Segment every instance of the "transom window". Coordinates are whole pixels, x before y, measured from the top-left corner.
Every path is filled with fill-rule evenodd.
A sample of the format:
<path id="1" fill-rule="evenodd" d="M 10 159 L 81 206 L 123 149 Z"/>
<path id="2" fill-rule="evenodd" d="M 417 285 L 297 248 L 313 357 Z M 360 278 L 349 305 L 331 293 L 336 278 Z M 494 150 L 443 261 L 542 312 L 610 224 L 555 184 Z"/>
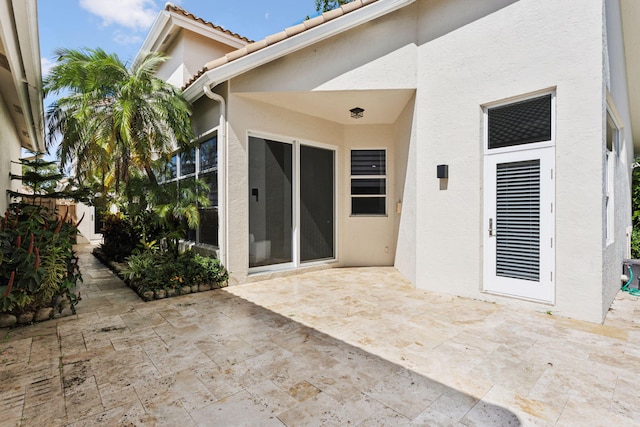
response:
<path id="1" fill-rule="evenodd" d="M 493 149 L 547 141 L 552 140 L 552 94 L 546 95 L 488 109 L 488 148 Z"/>
<path id="2" fill-rule="evenodd" d="M 351 150 L 351 214 L 355 216 L 362 215 L 386 215 L 386 189 L 387 185 L 386 168 L 386 150 L 382 149 L 357 149 Z"/>

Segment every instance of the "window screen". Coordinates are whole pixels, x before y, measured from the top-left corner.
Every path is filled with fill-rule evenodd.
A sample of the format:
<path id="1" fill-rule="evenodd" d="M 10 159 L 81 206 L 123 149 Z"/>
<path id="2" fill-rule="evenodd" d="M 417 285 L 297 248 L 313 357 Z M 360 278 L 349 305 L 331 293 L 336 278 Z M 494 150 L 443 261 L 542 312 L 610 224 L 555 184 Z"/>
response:
<path id="1" fill-rule="evenodd" d="M 386 150 L 351 150 L 351 215 L 386 215 Z"/>
<path id="2" fill-rule="evenodd" d="M 386 155 L 385 150 L 351 150 L 351 175 L 386 175 Z"/>
<path id="3" fill-rule="evenodd" d="M 488 109 L 488 148 L 492 149 L 551 140 L 552 127 L 551 112 L 551 94 L 539 97 Z"/>
<path id="4" fill-rule="evenodd" d="M 177 178 L 177 170 L 178 156 L 177 154 L 173 156 L 172 156 L 170 160 L 167 163 L 165 168 L 164 179 L 166 181 Z"/>
<path id="5" fill-rule="evenodd" d="M 199 148 L 200 170 L 201 172 L 209 170 L 217 167 L 217 136 L 202 143 Z"/>
<path id="6" fill-rule="evenodd" d="M 195 148 L 185 152 L 180 152 L 180 176 L 184 176 L 189 175 L 195 173 Z"/>

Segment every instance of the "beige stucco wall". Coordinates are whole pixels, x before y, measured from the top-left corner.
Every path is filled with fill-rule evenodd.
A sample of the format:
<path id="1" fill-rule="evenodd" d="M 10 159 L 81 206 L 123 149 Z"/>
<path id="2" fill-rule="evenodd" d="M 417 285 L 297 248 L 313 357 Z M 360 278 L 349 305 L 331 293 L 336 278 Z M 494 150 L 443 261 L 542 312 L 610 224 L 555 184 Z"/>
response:
<path id="1" fill-rule="evenodd" d="M 20 165 L 11 163 L 11 160 L 17 161 L 21 156 L 21 150 L 18 135 L 12 120 L 7 109 L 5 101 L 0 94 L 0 129 L 2 129 L 2 136 L 0 139 L 0 151 L 2 154 L 0 157 L 0 214 L 4 215 L 10 201 L 5 189 L 10 189 L 17 190 L 20 185 L 20 181 L 10 181 L 9 173 L 20 174 Z"/>
<path id="2" fill-rule="evenodd" d="M 175 85 L 180 87 L 190 79 L 194 75 L 202 69 L 206 63 L 227 54 L 235 49 L 224 44 L 210 39 L 201 35 L 189 31 L 181 30 L 171 43 L 167 48 L 165 53 L 169 58 L 160 67 L 157 73 L 158 77 Z"/>
<path id="3" fill-rule="evenodd" d="M 416 135 L 417 119 L 414 96 L 399 117 L 394 127 L 395 155 L 395 178 L 394 182 L 396 202 L 400 202 L 400 209 L 401 213 L 396 215 L 395 233 L 396 243 L 394 265 L 405 277 L 415 284 L 416 280 L 416 268 L 417 264 L 416 255 L 416 222 L 418 217 L 417 208 L 417 173 L 418 169 L 417 156 L 417 139 Z"/>

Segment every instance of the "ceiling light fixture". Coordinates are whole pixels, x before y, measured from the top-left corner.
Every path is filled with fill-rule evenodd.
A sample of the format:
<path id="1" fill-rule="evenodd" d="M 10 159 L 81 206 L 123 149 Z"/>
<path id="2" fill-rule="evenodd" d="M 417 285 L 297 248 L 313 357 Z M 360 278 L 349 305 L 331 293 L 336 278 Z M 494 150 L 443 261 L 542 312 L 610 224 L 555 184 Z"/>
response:
<path id="1" fill-rule="evenodd" d="M 355 119 L 358 119 L 363 117 L 364 109 L 359 107 L 355 107 L 351 109 L 350 108 L 351 117 Z"/>

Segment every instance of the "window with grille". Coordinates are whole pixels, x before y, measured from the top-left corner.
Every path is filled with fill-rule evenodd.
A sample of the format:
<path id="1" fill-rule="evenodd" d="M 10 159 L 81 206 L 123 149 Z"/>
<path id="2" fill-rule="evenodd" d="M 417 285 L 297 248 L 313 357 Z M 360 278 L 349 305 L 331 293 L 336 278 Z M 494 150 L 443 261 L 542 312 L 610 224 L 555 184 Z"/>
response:
<path id="1" fill-rule="evenodd" d="M 507 105 L 488 108 L 488 148 L 493 149 L 547 141 L 552 140 L 552 94 L 512 103 Z"/>
<path id="2" fill-rule="evenodd" d="M 386 215 L 386 189 L 387 185 L 386 168 L 386 150 L 382 149 L 360 149 L 351 151 L 351 214 L 355 216 L 360 215 Z"/>
<path id="3" fill-rule="evenodd" d="M 199 207 L 200 224 L 197 230 L 188 230 L 185 236 L 186 240 L 218 246 L 218 177 L 217 136 L 214 136 L 200 143 L 197 147 L 175 153 L 166 165 L 162 178 L 162 182 L 175 184 L 184 187 L 193 186 L 193 180 L 197 178 L 207 184 L 209 188 L 208 195 L 210 205 L 206 207 Z"/>

